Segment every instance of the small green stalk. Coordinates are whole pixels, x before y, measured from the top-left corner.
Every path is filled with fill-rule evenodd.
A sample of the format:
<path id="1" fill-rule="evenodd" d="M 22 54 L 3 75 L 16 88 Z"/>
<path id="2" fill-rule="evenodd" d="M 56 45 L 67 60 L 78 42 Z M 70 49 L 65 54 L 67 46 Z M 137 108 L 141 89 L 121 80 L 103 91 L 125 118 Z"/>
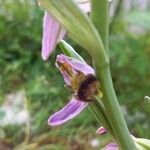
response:
<path id="1" fill-rule="evenodd" d="M 105 107 L 108 119 L 110 120 L 113 131 L 115 134 L 116 139 L 121 149 L 122 150 L 134 150 L 136 149 L 134 145 L 133 140 L 132 140 L 129 132 L 125 122 L 121 111 L 119 106 L 118 102 L 113 86 L 111 77 L 110 72 L 109 66 L 108 66 L 105 68 L 99 68 L 96 64 L 97 76 L 101 78 L 100 79 L 102 87 L 103 95 L 103 103 Z"/>
<path id="2" fill-rule="evenodd" d="M 104 109 L 105 109 L 99 100 L 99 98 L 95 97 L 95 98 L 91 103 L 90 101 L 88 108 L 89 106 L 90 111 L 92 111 L 92 112 L 96 118 L 100 123 L 101 124 L 105 127 L 112 136 L 113 138 L 115 136 L 111 127 L 109 120 L 108 120 Z"/>
<path id="3" fill-rule="evenodd" d="M 136 150 L 135 144 L 134 144 L 133 140 L 132 140 L 126 124 L 123 117 L 122 113 L 119 106 L 118 102 L 113 86 L 112 79 L 111 77 L 109 64 L 104 63 L 106 62 L 101 62 L 104 60 L 100 60 L 99 52 L 97 51 L 94 52 L 98 54 L 93 55 L 93 59 L 96 71 L 97 76 L 101 83 L 103 94 L 103 103 L 105 107 L 107 115 L 107 117 L 110 121 L 111 122 L 111 126 L 115 135 L 115 137 L 118 143 L 121 150 Z M 92 20 L 99 33 L 100 34 L 105 48 L 108 55 L 108 0 L 91 0 L 92 11 L 91 14 Z M 106 65 L 102 67 L 100 64 L 100 63 L 105 64 L 107 64 Z"/>

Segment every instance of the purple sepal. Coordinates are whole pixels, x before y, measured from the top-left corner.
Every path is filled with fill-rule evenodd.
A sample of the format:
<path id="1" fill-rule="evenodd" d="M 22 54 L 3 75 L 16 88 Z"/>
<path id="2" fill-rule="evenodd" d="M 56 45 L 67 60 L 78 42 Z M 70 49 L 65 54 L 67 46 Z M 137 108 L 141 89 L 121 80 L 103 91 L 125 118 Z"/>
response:
<path id="1" fill-rule="evenodd" d="M 86 63 L 80 61 L 76 59 L 74 59 L 70 57 L 68 57 L 62 54 L 58 55 L 57 54 L 56 65 L 59 70 L 60 69 L 61 72 L 63 76 L 64 80 L 67 85 L 70 85 L 70 81 L 71 82 L 69 77 L 66 71 L 67 70 L 61 70 L 59 67 L 59 63 L 64 64 L 66 64 L 69 68 L 73 74 L 71 75 L 74 75 L 78 73 L 76 72 L 80 72 L 84 74 L 85 75 L 92 74 L 94 75 L 95 73 L 93 68 L 91 67 Z"/>
<path id="2" fill-rule="evenodd" d="M 55 126 L 60 125 L 75 117 L 77 115 L 86 107 L 88 103 L 83 102 L 76 99 L 77 98 L 72 97 L 71 101 L 65 106 L 60 110 L 52 115 L 53 116 L 50 116 L 48 120 L 48 124 L 51 126 Z"/>
<path id="3" fill-rule="evenodd" d="M 104 150 L 118 150 L 117 144 L 115 143 L 109 143 L 109 144 L 105 146 Z"/>
<path id="4" fill-rule="evenodd" d="M 65 36 L 66 30 L 62 27 L 61 26 L 57 21 L 57 20 L 52 17 L 49 13 L 45 11 L 44 17 L 43 20 L 43 29 L 42 46 L 42 51 L 41 53 L 43 60 L 47 60 L 52 51 L 55 49 L 57 43 Z"/>

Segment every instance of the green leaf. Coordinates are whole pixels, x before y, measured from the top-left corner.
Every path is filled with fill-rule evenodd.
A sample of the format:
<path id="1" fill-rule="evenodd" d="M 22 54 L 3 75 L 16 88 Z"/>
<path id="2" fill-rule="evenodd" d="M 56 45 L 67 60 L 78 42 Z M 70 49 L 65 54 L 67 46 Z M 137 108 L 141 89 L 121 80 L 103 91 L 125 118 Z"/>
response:
<path id="1" fill-rule="evenodd" d="M 71 1 L 65 0 L 38 0 L 41 7 L 42 6 L 43 7 L 60 22 L 68 31 L 69 36 L 73 39 L 79 44 L 86 49 L 87 49 L 90 54 L 95 58 L 95 57 L 99 56 L 101 61 L 100 65 L 103 66 L 108 62 L 108 59 L 106 54 L 104 50 L 104 46 L 103 45 L 100 37 L 97 31 L 92 23 L 86 14 L 84 14 L 74 2 L 70 0 Z"/>
<path id="2" fill-rule="evenodd" d="M 150 140 L 142 138 L 135 138 L 135 142 L 140 145 L 144 148 L 147 148 L 145 149 L 150 150 Z"/>
<path id="3" fill-rule="evenodd" d="M 144 148 L 144 147 L 137 143 L 135 143 L 135 144 L 137 148 L 137 150 L 148 150 Z"/>
<path id="4" fill-rule="evenodd" d="M 72 46 L 67 43 L 66 41 L 62 40 L 59 42 L 59 46 L 65 55 L 70 57 L 74 58 L 83 62 L 85 62 L 81 56 L 74 50 Z"/>
<path id="5" fill-rule="evenodd" d="M 6 113 L 5 111 L 1 110 L 0 111 L 0 119 L 3 119 L 5 117 Z"/>

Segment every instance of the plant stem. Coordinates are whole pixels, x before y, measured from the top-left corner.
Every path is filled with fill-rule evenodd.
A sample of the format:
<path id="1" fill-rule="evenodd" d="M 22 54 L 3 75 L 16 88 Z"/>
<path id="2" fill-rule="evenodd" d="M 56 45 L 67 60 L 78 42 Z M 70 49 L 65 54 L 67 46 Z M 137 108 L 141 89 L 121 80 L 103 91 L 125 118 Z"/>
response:
<path id="1" fill-rule="evenodd" d="M 104 95 L 103 99 L 103 103 L 105 107 L 107 114 L 108 119 L 110 120 L 113 131 L 115 134 L 115 138 L 116 138 L 119 145 L 121 149 L 122 150 L 134 150 L 136 149 L 127 127 L 125 122 L 121 111 L 119 106 L 118 102 L 113 86 L 110 71 L 110 69 L 108 65 L 106 68 L 100 68 L 97 66 L 96 65 L 97 71 L 97 76 L 100 77 L 101 84 L 103 93 Z"/>
<path id="2" fill-rule="evenodd" d="M 109 6 L 108 5 L 108 0 L 91 0 L 91 18 L 93 23 L 101 36 L 102 41 L 105 48 L 108 56 L 109 56 L 108 45 L 108 36 L 109 32 L 108 28 L 109 24 L 108 19 L 108 10 Z"/>
<path id="3" fill-rule="evenodd" d="M 99 100 L 99 98 L 95 97 L 95 99 L 91 102 L 89 104 L 89 108 L 95 116 L 98 121 L 106 128 L 109 133 L 110 131 L 110 133 L 112 136 L 113 138 L 115 136 L 113 132 L 112 128 L 107 117 L 104 109 L 102 105 Z"/>
<path id="4" fill-rule="evenodd" d="M 95 65 L 96 71 L 97 76 L 101 83 L 103 95 L 103 103 L 106 110 L 108 120 L 109 119 L 110 120 L 113 131 L 115 135 L 115 137 L 118 143 L 121 150 L 136 150 L 136 148 L 131 137 L 126 124 L 119 106 L 118 102 L 113 86 L 112 79 L 111 77 L 109 64 L 103 63 L 101 59 L 100 61 L 100 56 L 97 54 L 100 52 L 96 51 L 97 55 L 93 55 L 93 60 Z M 108 56 L 108 0 L 91 0 L 92 11 L 91 14 L 92 20 L 100 35 L 107 53 Z M 100 63 L 105 64 L 107 64 L 106 65 L 102 67 L 100 64 Z"/>

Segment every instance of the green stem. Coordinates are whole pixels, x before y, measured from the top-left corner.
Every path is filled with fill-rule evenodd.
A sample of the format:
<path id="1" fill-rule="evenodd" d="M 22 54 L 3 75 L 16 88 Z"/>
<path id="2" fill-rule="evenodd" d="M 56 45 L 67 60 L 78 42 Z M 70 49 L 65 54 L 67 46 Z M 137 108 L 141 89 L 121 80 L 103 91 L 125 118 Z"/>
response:
<path id="1" fill-rule="evenodd" d="M 102 89 L 103 93 L 103 103 L 106 110 L 107 116 L 111 123 L 111 126 L 115 135 L 114 139 L 115 138 L 116 138 L 118 143 L 121 150 L 136 150 L 135 144 L 134 144 L 133 140 L 132 140 L 126 124 L 119 106 L 117 98 L 114 90 L 111 76 L 110 71 L 109 64 L 107 64 L 105 63 L 107 62 L 101 62 L 104 60 L 100 60 L 99 52 L 97 51 L 94 52 L 98 54 L 93 55 L 94 65 L 95 63 L 96 73 L 98 78 L 101 82 Z M 92 20 L 100 35 L 107 53 L 108 55 L 108 0 L 91 0 L 92 11 L 91 14 Z M 102 67 L 99 63 L 106 64 L 105 66 Z"/>
<path id="2" fill-rule="evenodd" d="M 119 106 L 117 98 L 114 90 L 112 81 L 110 71 L 110 69 L 108 65 L 106 68 L 99 68 L 98 65 L 96 65 L 97 75 L 100 79 L 103 93 L 104 95 L 103 99 L 103 103 L 105 107 L 106 111 L 108 115 L 107 116 L 111 123 L 112 128 L 118 143 L 121 149 L 122 150 L 134 150 L 136 149 L 132 139 L 131 138 L 131 137 L 126 124 Z"/>
<path id="3" fill-rule="evenodd" d="M 91 102 L 89 104 L 89 108 L 94 114 L 96 118 L 97 120 L 98 118 L 98 120 L 108 131 L 113 136 L 111 137 L 115 137 L 115 136 L 112 129 L 110 124 L 105 114 L 106 114 L 104 108 L 97 97 L 95 97 L 95 99 Z"/>
<path id="4" fill-rule="evenodd" d="M 91 18 L 93 23 L 101 36 L 101 38 L 107 53 L 107 55 L 109 55 L 108 46 L 108 33 L 109 35 L 108 31 L 109 32 L 108 28 L 109 24 L 108 19 L 108 8 L 109 8 L 108 4 L 108 0 L 91 0 Z"/>

